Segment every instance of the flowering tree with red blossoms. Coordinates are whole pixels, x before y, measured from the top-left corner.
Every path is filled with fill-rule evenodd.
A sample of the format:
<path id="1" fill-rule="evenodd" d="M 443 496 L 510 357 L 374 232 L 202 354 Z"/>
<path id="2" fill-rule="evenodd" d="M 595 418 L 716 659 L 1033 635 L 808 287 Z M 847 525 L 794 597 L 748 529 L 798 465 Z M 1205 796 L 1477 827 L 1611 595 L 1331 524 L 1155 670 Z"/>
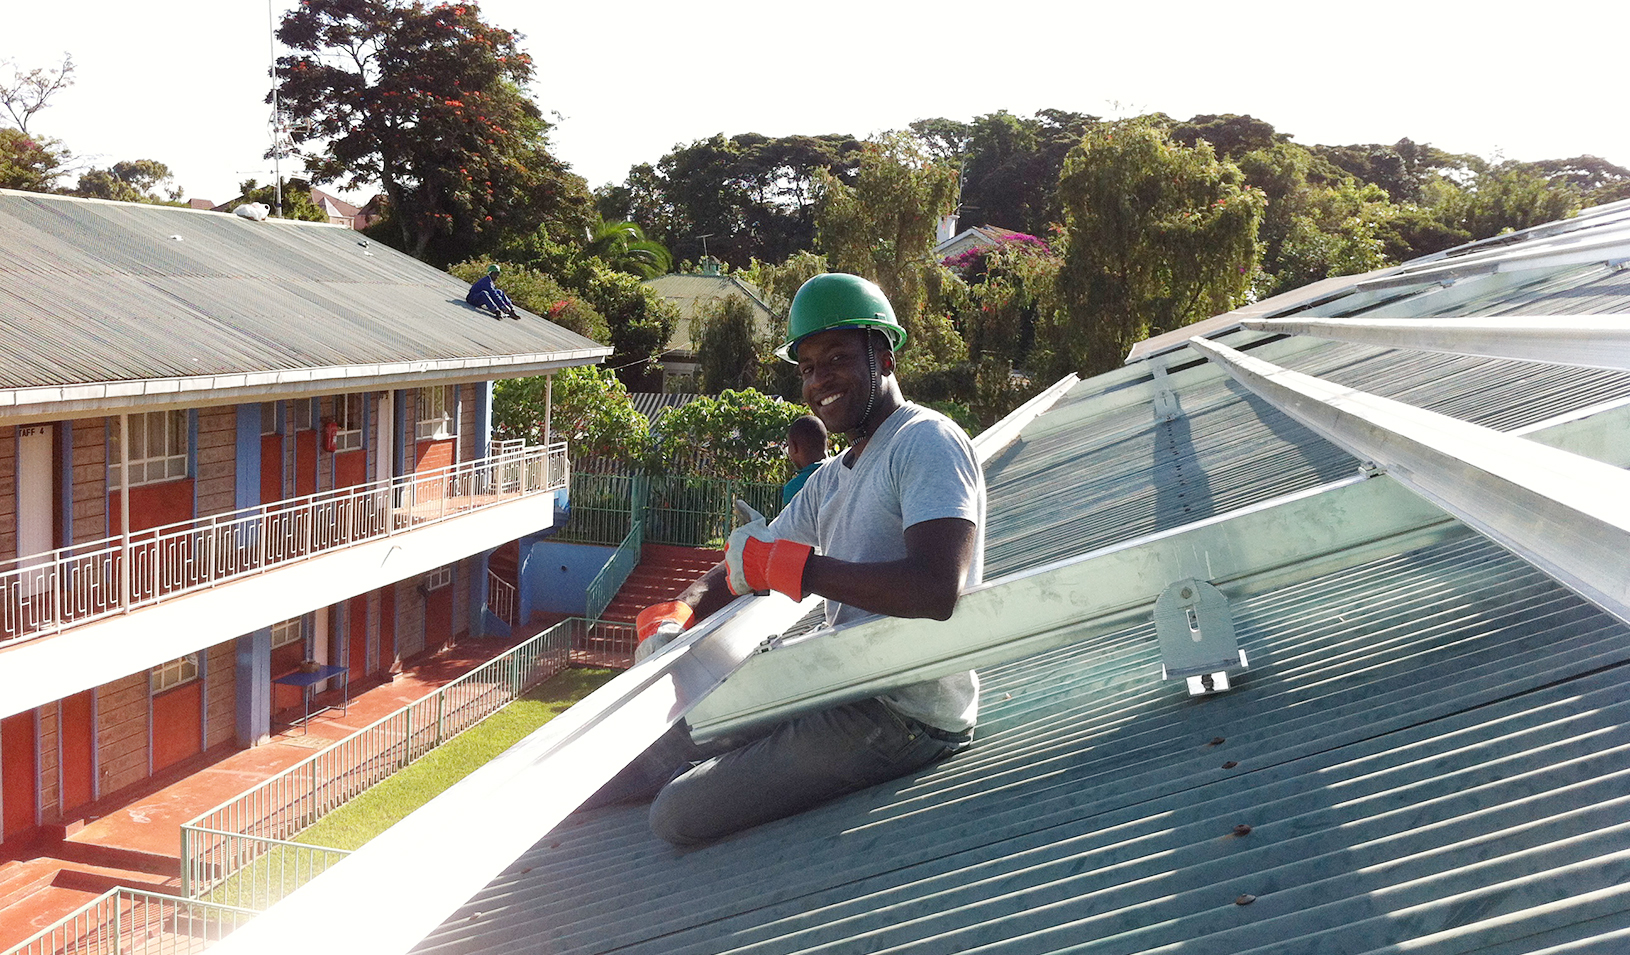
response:
<path id="1" fill-rule="evenodd" d="M 419 257 L 450 262 L 494 245 L 507 232 L 530 232 L 542 222 L 554 222 L 578 235 L 588 220 L 589 198 L 585 184 L 547 151 L 548 122 L 524 90 L 534 73 L 533 59 L 519 48 L 520 34 L 485 24 L 475 2 L 426 5 L 418 0 L 304 0 L 280 22 L 277 39 L 293 52 L 277 59 L 277 101 L 289 120 L 288 135 L 314 180 L 355 188 L 377 184 L 389 201 L 389 218 L 400 231 L 402 248 Z"/>

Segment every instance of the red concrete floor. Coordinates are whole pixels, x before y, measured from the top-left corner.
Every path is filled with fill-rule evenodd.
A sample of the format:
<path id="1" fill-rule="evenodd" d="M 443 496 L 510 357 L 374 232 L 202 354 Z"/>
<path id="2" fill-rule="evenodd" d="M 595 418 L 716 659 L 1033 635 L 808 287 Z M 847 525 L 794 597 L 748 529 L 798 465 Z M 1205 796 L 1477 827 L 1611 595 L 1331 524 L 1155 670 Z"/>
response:
<path id="1" fill-rule="evenodd" d="M 244 751 L 219 747 L 136 792 L 115 795 L 94 806 L 82 827 L 64 837 L 43 836 L 28 844 L 8 846 L 0 858 L 0 951 L 8 950 L 118 884 L 173 894 L 179 885 L 179 826 L 344 737 L 440 687 L 515 644 L 496 640 L 463 641 L 410 665 L 393 680 L 355 693 L 346 711 L 335 708 L 313 717 L 305 728 L 277 726 L 270 742 Z"/>

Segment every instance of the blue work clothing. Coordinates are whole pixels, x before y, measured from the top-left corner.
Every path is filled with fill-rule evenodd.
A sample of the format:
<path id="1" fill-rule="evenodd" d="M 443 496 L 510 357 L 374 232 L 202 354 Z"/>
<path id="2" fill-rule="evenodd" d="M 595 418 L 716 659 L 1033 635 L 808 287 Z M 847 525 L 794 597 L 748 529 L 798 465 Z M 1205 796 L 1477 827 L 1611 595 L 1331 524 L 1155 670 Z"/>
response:
<path id="1" fill-rule="evenodd" d="M 466 303 L 501 314 L 508 314 L 515 311 L 515 307 L 509 297 L 497 287 L 492 276 L 488 274 L 472 284 L 466 297 Z"/>

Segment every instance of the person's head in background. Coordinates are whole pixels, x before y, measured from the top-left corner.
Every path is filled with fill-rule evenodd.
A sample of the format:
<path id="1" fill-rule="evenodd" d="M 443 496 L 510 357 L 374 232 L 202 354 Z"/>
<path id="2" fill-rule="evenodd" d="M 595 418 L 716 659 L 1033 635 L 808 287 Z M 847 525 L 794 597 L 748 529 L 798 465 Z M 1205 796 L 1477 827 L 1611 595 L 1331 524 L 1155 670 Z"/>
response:
<path id="1" fill-rule="evenodd" d="M 811 464 L 823 460 L 827 454 L 828 435 L 824 424 L 814 414 L 806 414 L 795 420 L 789 427 L 786 442 L 787 455 L 797 470 L 801 470 Z"/>

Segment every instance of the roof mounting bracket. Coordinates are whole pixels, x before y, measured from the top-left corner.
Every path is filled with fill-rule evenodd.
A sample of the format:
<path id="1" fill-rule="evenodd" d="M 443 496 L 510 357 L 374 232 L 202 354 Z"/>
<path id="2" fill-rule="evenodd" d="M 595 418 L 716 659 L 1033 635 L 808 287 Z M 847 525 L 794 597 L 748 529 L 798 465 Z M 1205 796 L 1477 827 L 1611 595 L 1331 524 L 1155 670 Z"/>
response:
<path id="1" fill-rule="evenodd" d="M 1182 416 L 1183 412 L 1179 399 L 1171 385 L 1167 373 L 1165 357 L 1151 359 L 1154 393 L 1153 405 L 1156 422 L 1170 422 Z"/>
<path id="2" fill-rule="evenodd" d="M 1228 674 L 1248 667 L 1246 655 L 1238 646 L 1227 598 L 1212 584 L 1193 578 L 1185 578 L 1172 583 L 1157 598 L 1153 615 L 1162 658 L 1162 679 L 1186 678 L 1190 696 L 1209 695 L 1230 689 Z"/>

